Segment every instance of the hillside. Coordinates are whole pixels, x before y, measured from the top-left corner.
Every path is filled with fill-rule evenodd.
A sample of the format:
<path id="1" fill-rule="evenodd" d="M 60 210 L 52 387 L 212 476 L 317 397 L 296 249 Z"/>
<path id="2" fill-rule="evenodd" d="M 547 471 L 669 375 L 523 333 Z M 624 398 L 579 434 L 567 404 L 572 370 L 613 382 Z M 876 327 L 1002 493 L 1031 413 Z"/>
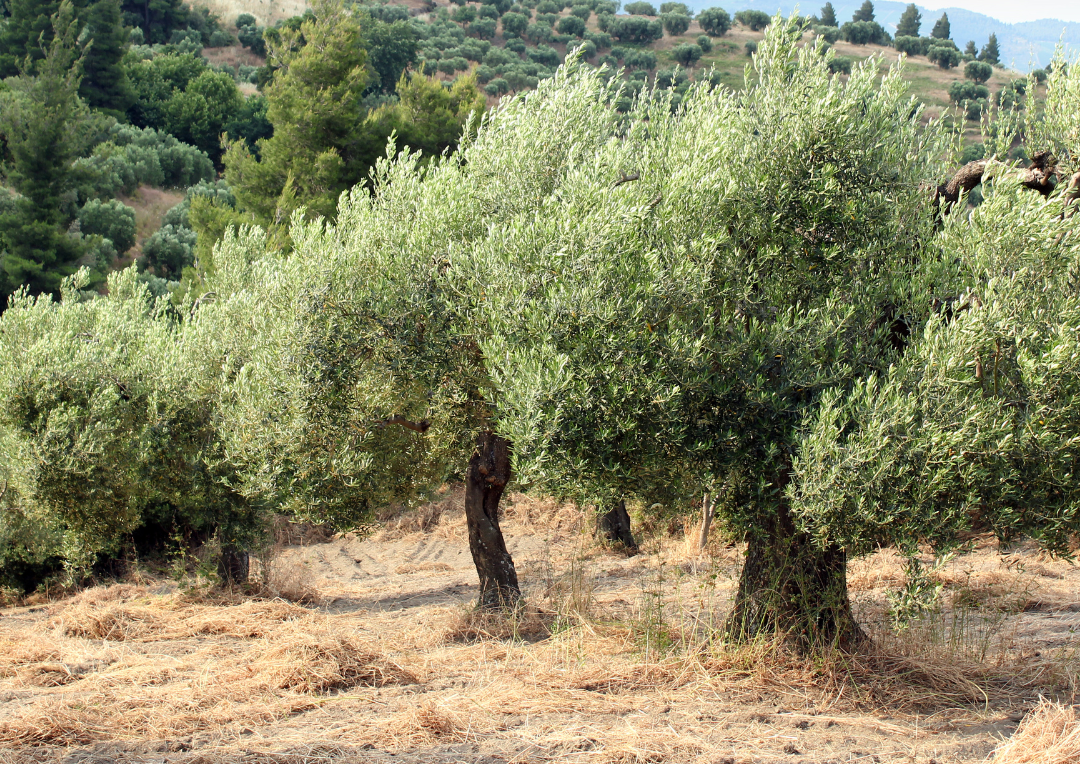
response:
<path id="1" fill-rule="evenodd" d="M 944 13 L 948 14 L 953 38 L 962 49 L 967 40 L 974 40 L 981 49 L 991 33 L 998 35 L 1002 64 L 1021 72 L 1044 66 L 1051 60 L 1059 40 L 1074 51 L 1080 48 L 1080 24 L 1049 19 L 1013 24 L 1003 22 L 986 15 L 958 8 L 931 10 L 920 7 L 924 35 L 928 34 L 935 21 Z M 760 10 L 771 14 L 779 11 L 786 14 L 797 10 L 805 14 L 815 14 L 823 3 L 802 3 L 785 0 L 735 0 L 723 5 L 731 13 L 741 10 Z M 892 35 L 907 4 L 886 0 L 875 3 L 876 19 Z M 861 5 L 861 0 L 837 0 L 833 5 L 840 23 L 850 20 L 853 14 Z M 692 0 L 688 4 L 696 11 L 715 5 L 709 0 Z"/>

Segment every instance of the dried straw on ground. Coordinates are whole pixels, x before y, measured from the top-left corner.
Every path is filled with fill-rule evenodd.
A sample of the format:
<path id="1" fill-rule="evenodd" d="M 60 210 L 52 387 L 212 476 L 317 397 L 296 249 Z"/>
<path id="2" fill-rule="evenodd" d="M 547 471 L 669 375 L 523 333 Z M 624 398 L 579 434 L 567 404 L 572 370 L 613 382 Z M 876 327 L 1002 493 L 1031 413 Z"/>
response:
<path id="1" fill-rule="evenodd" d="M 993 764 L 1077 764 L 1080 760 L 1080 721 L 1075 707 L 1066 706 L 1043 699 L 1036 708 L 1026 716 L 1012 737 L 994 753 Z"/>

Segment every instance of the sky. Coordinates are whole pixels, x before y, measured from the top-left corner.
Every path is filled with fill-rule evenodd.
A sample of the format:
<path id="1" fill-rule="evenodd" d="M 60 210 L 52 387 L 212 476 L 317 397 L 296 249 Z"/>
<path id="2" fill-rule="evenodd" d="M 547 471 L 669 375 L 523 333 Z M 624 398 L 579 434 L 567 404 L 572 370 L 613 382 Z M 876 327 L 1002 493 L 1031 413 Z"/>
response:
<path id="1" fill-rule="evenodd" d="M 952 7 L 956 7 L 984 14 L 1009 23 L 1051 18 L 1067 21 L 1080 22 L 1080 0 L 916 0 L 918 4 L 931 10 Z"/>

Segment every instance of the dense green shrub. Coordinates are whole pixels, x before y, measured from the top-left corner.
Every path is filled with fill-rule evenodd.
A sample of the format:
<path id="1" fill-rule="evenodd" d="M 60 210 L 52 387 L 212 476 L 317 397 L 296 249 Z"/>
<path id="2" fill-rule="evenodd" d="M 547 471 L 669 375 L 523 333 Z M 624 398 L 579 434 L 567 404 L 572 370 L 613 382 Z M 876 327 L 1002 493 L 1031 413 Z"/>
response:
<path id="1" fill-rule="evenodd" d="M 627 17 L 615 17 L 609 25 L 607 30 L 614 39 L 624 42 L 643 43 L 649 43 L 660 39 L 663 35 L 663 28 L 659 20 L 651 20 L 643 16 L 631 16 Z"/>
<path id="2" fill-rule="evenodd" d="M 197 243 L 197 233 L 189 228 L 166 224 L 142 244 L 143 256 L 139 261 L 141 268 L 152 269 L 154 274 L 164 278 L 175 280 L 180 278 L 185 268 L 193 266 L 195 262 L 195 247 Z"/>
<path id="3" fill-rule="evenodd" d="M 689 28 L 691 20 L 688 15 L 677 13 L 663 13 L 660 18 L 664 29 L 669 35 L 678 36 L 685 34 Z"/>
<path id="4" fill-rule="evenodd" d="M 0 523 L 0 577 L 25 572 L 27 563 L 41 564 L 51 558 L 66 569 L 68 583 L 78 581 L 97 560 L 121 554 L 133 535 L 146 528 L 162 550 L 171 534 L 217 534 L 222 547 L 248 549 L 263 531 L 262 514 L 225 485 L 235 481 L 215 426 L 214 378 L 220 373 L 222 349 L 195 321 L 181 328 L 167 311 L 161 311 L 133 267 L 110 276 L 107 296 L 89 299 L 79 290 L 87 284 L 85 272 L 66 284 L 61 302 L 17 296 L 0 318 L 0 438 L 6 446 L 0 456 L 0 470 L 12 491 Z"/>
<path id="5" fill-rule="evenodd" d="M 929 48 L 927 52 L 927 56 L 930 61 L 937 64 L 940 68 L 945 69 L 953 68 L 959 65 L 962 59 L 960 52 L 955 46 L 934 45 Z"/>
<path id="6" fill-rule="evenodd" d="M 504 78 L 499 77 L 488 82 L 484 89 L 487 94 L 491 96 L 499 96 L 509 92 L 510 88 L 509 82 Z"/>
<path id="7" fill-rule="evenodd" d="M 652 70 L 656 68 L 657 62 L 657 57 L 654 51 L 641 49 L 628 49 L 622 56 L 625 66 L 632 69 L 643 70 Z"/>
<path id="8" fill-rule="evenodd" d="M 830 72 L 838 74 L 850 74 L 851 72 L 854 61 L 851 57 L 837 56 L 829 60 L 829 68 Z"/>
<path id="9" fill-rule="evenodd" d="M 703 53 L 702 48 L 696 44 L 680 44 L 672 49 L 671 53 L 674 60 L 681 65 L 685 67 L 693 67 L 701 57 Z"/>
<path id="10" fill-rule="evenodd" d="M 855 21 L 846 23 L 840 27 L 840 38 L 853 44 L 862 45 L 869 44 L 886 45 L 890 43 L 891 39 L 886 31 L 877 21 Z"/>
<path id="11" fill-rule="evenodd" d="M 991 77 L 993 73 L 993 69 L 990 64 L 980 61 L 969 61 L 964 68 L 964 74 L 966 78 L 978 84 L 986 83 Z"/>
<path id="12" fill-rule="evenodd" d="M 576 16 L 571 15 L 560 18 L 557 25 L 557 29 L 560 34 L 565 34 L 580 37 L 583 35 L 586 29 L 585 22 Z"/>
<path id="13" fill-rule="evenodd" d="M 535 63 L 551 67 L 555 67 L 561 62 L 561 58 L 557 50 L 545 45 L 538 45 L 537 47 L 527 51 L 528 58 Z"/>
<path id="14" fill-rule="evenodd" d="M 714 7 L 702 11 L 697 15 L 697 20 L 702 30 L 708 35 L 714 37 L 723 36 L 731 28 L 731 16 L 723 9 Z"/>
<path id="15" fill-rule="evenodd" d="M 518 13 L 507 13 L 501 19 L 504 36 L 520 36 L 524 35 L 529 25 L 529 19 L 525 15 Z"/>
<path id="16" fill-rule="evenodd" d="M 526 34 L 527 39 L 535 43 L 540 44 L 552 41 L 553 33 L 551 26 L 542 23 L 534 22 L 528 26 Z"/>
<path id="17" fill-rule="evenodd" d="M 79 211 L 77 217 L 81 232 L 85 235 L 100 235 L 111 242 L 117 253 L 122 254 L 135 245 L 136 226 L 134 210 L 115 199 L 104 201 L 97 199 L 90 199 Z"/>
<path id="18" fill-rule="evenodd" d="M 736 13 L 734 18 L 736 22 L 753 31 L 760 31 L 766 28 L 771 22 L 771 16 L 763 11 L 751 10 L 744 10 Z"/>
<path id="19" fill-rule="evenodd" d="M 969 81 L 957 81 L 950 84 L 948 91 L 951 101 L 958 104 L 968 100 L 977 99 L 985 99 L 989 98 L 990 92 L 986 86 Z"/>
<path id="20" fill-rule="evenodd" d="M 893 40 L 893 45 L 897 51 L 904 53 L 910 56 L 919 55 L 925 56 L 929 49 L 932 39 L 928 38 L 913 36 L 898 36 Z"/>
<path id="21" fill-rule="evenodd" d="M 214 168 L 206 153 L 179 141 L 169 134 L 149 128 L 142 129 L 126 125 L 116 125 L 109 129 L 107 141 L 95 147 L 91 156 L 75 161 L 75 171 L 81 180 L 82 193 L 89 197 L 109 198 L 121 193 L 132 194 L 139 185 L 167 188 L 186 187 L 214 177 Z"/>
<path id="22" fill-rule="evenodd" d="M 611 48 L 613 41 L 611 35 L 605 32 L 591 32 L 587 31 L 584 36 L 586 40 L 588 40 L 594 43 L 598 49 L 604 49 Z"/>
<path id="23" fill-rule="evenodd" d="M 637 0 L 637 1 L 624 4 L 623 9 L 624 12 L 631 15 L 650 16 L 654 17 L 658 15 L 657 9 L 651 3 L 644 0 Z"/>
<path id="24" fill-rule="evenodd" d="M 707 35 L 699 35 L 696 40 L 697 44 L 705 54 L 711 52 L 713 46 L 712 39 Z"/>
<path id="25" fill-rule="evenodd" d="M 482 39 L 491 39 L 495 37 L 497 24 L 493 19 L 481 19 L 469 25 L 468 30 L 470 34 Z"/>

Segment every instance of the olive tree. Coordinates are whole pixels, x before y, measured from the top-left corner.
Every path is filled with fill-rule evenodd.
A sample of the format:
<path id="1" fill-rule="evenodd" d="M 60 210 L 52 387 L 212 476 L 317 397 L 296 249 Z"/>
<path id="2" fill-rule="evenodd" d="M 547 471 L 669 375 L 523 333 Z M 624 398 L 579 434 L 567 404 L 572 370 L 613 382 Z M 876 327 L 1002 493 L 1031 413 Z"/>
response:
<path id="1" fill-rule="evenodd" d="M 245 551 L 259 531 L 259 510 L 229 488 L 232 473 L 215 426 L 216 376 L 201 376 L 195 372 L 208 356 L 208 346 L 195 348 L 166 301 L 155 301 L 133 267 L 110 276 L 107 297 L 84 294 L 85 270 L 66 283 L 60 300 L 17 293 L 0 319 L 0 438 L 4 443 L 3 468 L 26 516 L 57 533 L 56 544 L 70 575 L 76 577 L 100 556 L 118 553 L 126 537 L 154 518 L 170 517 L 178 530 L 217 532 L 223 550 L 221 571 L 226 579 L 244 579 L 247 571 Z"/>
<path id="2" fill-rule="evenodd" d="M 426 163 L 408 152 L 377 165 L 371 191 L 359 188 L 341 198 L 336 223 L 293 217 L 293 251 L 285 256 L 263 253 L 257 231 L 228 238 L 215 252 L 215 271 L 207 285 L 219 298 L 198 308 L 199 318 L 219 336 L 251 336 L 251 345 L 231 358 L 238 371 L 221 389 L 226 451 L 245 469 L 241 489 L 249 496 L 345 527 L 369 521 L 372 510 L 391 503 L 419 501 L 453 475 L 464 478 L 470 547 L 479 577 L 481 607 L 498 607 L 520 600 L 516 571 L 499 526 L 499 502 L 511 479 L 512 442 L 495 430 L 501 404 L 482 346 L 487 329 L 477 310 L 492 295 L 482 277 L 462 281 L 453 267 L 499 230 L 512 229 L 557 207 L 561 187 L 580 154 L 609 139 L 620 116 L 611 108 L 590 112 L 589 92 L 609 89 L 599 75 L 581 76 L 584 65 L 573 62 L 529 95 L 507 101 L 453 157 Z"/>
<path id="3" fill-rule="evenodd" d="M 831 51 L 799 46 L 799 25 L 776 18 L 760 46 L 748 89 L 738 93 L 695 84 L 676 111 L 654 93 L 640 99 L 596 150 L 576 146 L 575 166 L 546 213 L 489 231 L 478 255 L 452 263 L 462 284 L 483 279 L 488 289 L 479 309 L 488 327 L 481 345 L 499 396 L 497 431 L 515 444 L 514 467 L 520 482 L 603 507 L 630 496 L 649 502 L 687 500 L 721 482 L 731 498 L 716 507 L 726 525 L 744 535 L 748 548 L 729 629 L 733 637 L 790 630 L 811 639 L 853 643 L 861 634 L 851 615 L 846 588 L 847 530 L 794 512 L 791 498 L 806 429 L 830 394 L 885 373 L 901 354 L 896 321 L 910 301 L 911 272 L 934 228 L 926 187 L 940 175 L 941 130 L 925 125 L 896 65 L 881 79 L 875 62 L 855 65 L 848 79 L 830 74 Z M 611 103 L 600 96 L 576 107 L 580 114 L 611 113 Z"/>

